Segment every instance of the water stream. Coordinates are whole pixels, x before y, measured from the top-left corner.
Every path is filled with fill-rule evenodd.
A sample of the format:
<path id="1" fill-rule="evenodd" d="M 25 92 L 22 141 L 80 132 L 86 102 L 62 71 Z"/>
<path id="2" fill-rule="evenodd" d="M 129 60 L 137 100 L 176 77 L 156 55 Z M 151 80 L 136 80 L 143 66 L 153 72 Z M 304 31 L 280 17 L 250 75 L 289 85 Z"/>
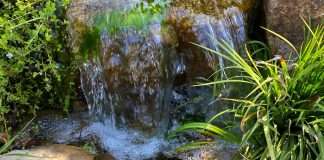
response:
<path id="1" fill-rule="evenodd" d="M 185 112 L 177 112 L 177 104 L 171 102 L 192 101 L 191 95 L 196 95 L 203 90 L 204 94 L 208 95 L 212 94 L 209 89 L 191 88 L 197 77 L 205 77 L 209 75 L 217 68 L 223 70 L 219 76 L 224 80 L 227 75 L 223 69 L 226 65 L 225 61 L 221 58 L 206 52 L 191 44 L 193 42 L 219 51 L 216 41 L 222 39 L 226 41 L 234 47 L 239 48 L 246 40 L 246 9 L 240 5 L 248 2 L 238 0 L 233 3 L 214 0 L 208 1 L 202 0 L 198 1 L 172 1 L 166 8 L 162 7 L 156 12 L 144 12 L 140 14 L 138 8 L 140 1 L 114 0 L 96 0 L 90 1 L 80 0 L 73 3 L 69 12 L 71 21 L 77 26 L 71 30 L 73 46 L 80 41 L 81 28 L 95 28 L 98 33 L 98 45 L 91 46 L 89 50 L 98 51 L 94 56 L 88 56 L 88 59 L 81 68 L 81 86 L 88 105 L 92 121 L 82 134 L 83 138 L 89 135 L 96 135 L 100 140 L 102 147 L 111 153 L 118 159 L 144 159 L 152 157 L 161 151 L 166 150 L 169 146 L 164 137 L 170 129 L 174 128 L 179 123 L 177 117 L 187 117 L 183 114 L 189 112 L 193 115 L 199 112 L 208 113 L 217 113 L 217 103 L 208 103 L 214 99 L 209 99 L 206 106 L 197 104 L 202 102 L 199 100 L 189 105 L 184 105 Z M 145 1 L 143 6 L 152 9 Z M 224 86 L 224 94 L 229 89 Z M 80 28 L 80 24 L 85 25 Z"/>

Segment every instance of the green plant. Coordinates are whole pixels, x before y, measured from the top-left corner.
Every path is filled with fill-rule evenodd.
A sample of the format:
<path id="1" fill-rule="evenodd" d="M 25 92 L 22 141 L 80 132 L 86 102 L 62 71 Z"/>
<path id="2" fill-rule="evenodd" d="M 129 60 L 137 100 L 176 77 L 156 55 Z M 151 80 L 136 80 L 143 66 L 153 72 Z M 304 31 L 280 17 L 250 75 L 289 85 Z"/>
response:
<path id="1" fill-rule="evenodd" d="M 72 64 L 73 58 L 69 53 L 69 49 L 65 46 L 67 41 L 67 34 L 65 16 L 65 10 L 70 0 L 50 0 L 46 1 L 40 0 L 4 0 L 0 2 L 0 124 L 6 124 L 5 117 L 9 115 L 15 117 L 17 121 L 21 119 L 22 115 L 31 114 L 36 114 L 37 109 L 53 106 L 69 105 L 67 97 L 71 97 L 72 92 L 68 91 L 72 84 L 72 78 L 68 77 L 73 73 L 74 69 Z M 0 131 L 7 130 L 7 125 L 0 125 Z"/>
<path id="2" fill-rule="evenodd" d="M 230 77 L 226 80 L 212 82 L 200 85 L 206 86 L 211 85 L 229 83 L 243 83 L 249 85 L 251 88 L 249 92 L 245 97 L 239 98 L 222 98 L 237 104 L 234 108 L 223 112 L 215 116 L 207 123 L 198 124 L 194 123 L 187 124 L 179 128 L 176 132 L 190 130 L 213 133 L 219 137 L 228 140 L 226 135 L 233 134 L 228 131 L 216 130 L 215 126 L 212 122 L 222 114 L 230 112 L 240 121 L 240 127 L 242 132 L 242 136 L 239 144 L 241 145 L 241 153 L 244 159 L 269 159 L 273 160 L 280 159 L 319 159 L 324 159 L 324 51 L 324 26 L 320 25 L 313 30 L 305 23 L 309 34 L 301 48 L 298 50 L 285 38 L 270 30 L 266 29 L 269 32 L 277 36 L 291 46 L 298 55 L 298 60 L 293 63 L 288 63 L 282 56 L 276 56 L 272 59 L 266 61 L 262 60 L 254 60 L 252 55 L 268 52 L 266 48 L 251 51 L 250 47 L 246 44 L 245 51 L 246 54 L 245 59 L 223 40 L 219 43 L 224 53 L 218 52 L 202 46 L 199 46 L 219 56 L 221 56 L 232 64 L 231 68 L 240 71 L 242 75 Z"/>
<path id="3" fill-rule="evenodd" d="M 142 2 L 137 6 L 127 11 L 121 11 L 115 10 L 104 14 L 100 14 L 96 16 L 94 24 L 95 29 L 99 30 L 100 31 L 107 31 L 109 35 L 113 36 L 113 35 L 117 34 L 122 30 L 132 28 L 136 30 L 146 30 L 148 25 L 149 24 L 154 22 L 159 21 L 162 19 L 162 14 L 167 4 L 168 4 L 167 1 L 160 1 L 158 2 L 152 1 L 148 2 Z"/>
<path id="4" fill-rule="evenodd" d="M 4 145 L 0 146 L 0 155 L 5 153 L 12 149 L 12 147 L 14 143 L 26 130 L 32 123 L 35 118 L 35 117 L 32 119 L 28 122 L 27 122 L 23 128 L 17 132 L 15 136 L 11 137 L 10 136 L 8 133 L 9 136 L 5 138 L 8 138 L 8 140 L 6 140 L 6 143 Z"/>
<path id="5" fill-rule="evenodd" d="M 96 146 L 94 142 L 88 142 L 90 143 L 86 143 L 82 146 L 82 150 L 83 149 L 88 152 L 95 155 L 96 153 L 97 155 L 97 151 Z"/>
<path id="6" fill-rule="evenodd" d="M 83 34 L 83 39 L 80 46 L 80 52 L 82 53 L 84 60 L 88 60 L 90 56 L 91 57 L 98 56 L 99 50 L 98 50 L 100 43 L 100 34 L 107 34 L 112 37 L 117 36 L 123 31 L 128 30 L 136 31 L 140 32 L 144 34 L 147 33 L 149 24 L 158 23 L 162 21 L 165 10 L 169 4 L 169 0 L 143 0 L 135 6 L 127 11 L 121 10 L 115 10 L 104 13 L 100 13 L 94 17 L 94 22 L 91 27 Z"/>

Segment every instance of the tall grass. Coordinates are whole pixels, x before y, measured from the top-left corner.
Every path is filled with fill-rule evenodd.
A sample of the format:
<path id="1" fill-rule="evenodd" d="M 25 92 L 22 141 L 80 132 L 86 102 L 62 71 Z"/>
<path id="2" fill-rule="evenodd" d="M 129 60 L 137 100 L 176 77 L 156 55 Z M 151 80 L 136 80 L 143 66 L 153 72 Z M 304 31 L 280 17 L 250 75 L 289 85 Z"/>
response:
<path id="1" fill-rule="evenodd" d="M 35 118 L 35 117 L 30 120 L 30 121 L 26 123 L 24 127 L 16 133 L 17 134 L 11 137 L 10 138 L 10 134 L 7 140 L 5 140 L 5 144 L 1 145 L 0 146 L 0 155 L 5 153 L 11 150 L 14 146 L 14 144 L 26 130 L 31 125 Z"/>
<path id="2" fill-rule="evenodd" d="M 300 49 L 293 47 L 289 41 L 283 37 L 269 30 L 269 32 L 276 35 L 294 49 L 298 55 L 298 60 L 293 63 L 289 63 L 281 56 L 277 55 L 273 58 L 268 60 L 254 60 L 254 55 L 270 51 L 265 48 L 255 50 L 251 50 L 248 44 L 245 48 L 245 57 L 242 56 L 224 41 L 218 42 L 224 52 L 215 51 L 200 45 L 198 46 L 212 53 L 222 57 L 232 64 L 230 68 L 234 68 L 240 72 L 240 75 L 231 77 L 226 80 L 215 81 L 201 85 L 211 85 L 229 83 L 243 83 L 248 85 L 252 88 L 244 97 L 238 98 L 223 98 L 223 100 L 230 101 L 236 104 L 233 110 L 228 110 L 224 112 L 233 112 L 236 119 L 240 120 L 241 136 L 239 141 L 232 137 L 233 133 L 221 129 L 213 125 L 213 121 L 223 113 L 215 116 L 207 123 L 191 123 L 178 128 L 177 133 L 189 130 L 213 133 L 220 138 L 227 140 L 229 139 L 240 144 L 241 148 L 241 153 L 244 159 L 267 159 L 276 160 L 297 159 L 304 160 L 319 159 L 324 159 L 324 51 L 324 26 L 320 25 L 313 29 L 305 23 L 309 33 Z"/>

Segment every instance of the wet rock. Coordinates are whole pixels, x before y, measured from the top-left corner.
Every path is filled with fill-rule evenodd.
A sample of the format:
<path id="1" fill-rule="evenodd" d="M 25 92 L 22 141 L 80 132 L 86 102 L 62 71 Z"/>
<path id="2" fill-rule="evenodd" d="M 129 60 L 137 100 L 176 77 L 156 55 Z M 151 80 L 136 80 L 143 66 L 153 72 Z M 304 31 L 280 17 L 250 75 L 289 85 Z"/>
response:
<path id="1" fill-rule="evenodd" d="M 220 144 L 219 146 L 210 147 L 206 147 L 199 149 L 185 152 L 178 155 L 176 156 L 180 159 L 187 160 L 187 159 L 204 160 L 231 160 L 235 157 L 236 157 L 238 152 L 237 149 L 237 148 L 230 146 L 225 146 L 224 144 Z"/>
<path id="2" fill-rule="evenodd" d="M 110 154 L 106 153 L 104 154 L 100 154 L 95 157 L 94 160 L 117 160 Z"/>
<path id="3" fill-rule="evenodd" d="M 203 52 L 201 48 L 195 46 L 191 43 L 196 43 L 217 50 L 217 45 L 214 40 L 218 40 L 223 39 L 235 47 L 239 48 L 242 43 L 246 40 L 246 22 L 246 15 L 250 10 L 254 4 L 254 0 L 245 0 L 241 1 L 235 0 L 226 0 L 222 1 L 216 0 L 192 0 L 188 1 L 176 0 L 173 1 L 169 10 L 168 9 L 167 23 L 174 27 L 177 32 L 178 42 L 179 40 L 178 54 L 179 58 L 178 59 L 177 70 L 178 74 L 177 81 L 176 83 L 180 84 L 187 81 L 191 81 L 195 78 L 199 76 L 207 77 L 211 74 L 220 60 L 213 55 Z"/>
<path id="4" fill-rule="evenodd" d="M 185 86 L 180 86 L 174 87 L 172 94 L 171 105 L 173 109 L 170 116 L 171 116 L 172 122 L 172 126 L 178 126 L 180 122 L 180 124 L 187 122 L 198 122 L 205 121 L 210 117 L 214 115 L 216 110 L 214 106 L 215 97 L 213 97 L 210 89 L 206 88 L 192 87 L 189 85 L 183 85 Z M 221 109 L 220 105 L 219 107 L 218 105 L 219 110 Z"/>
<path id="5" fill-rule="evenodd" d="M 38 134 L 34 135 L 36 139 L 44 140 L 51 143 L 58 143 L 62 144 L 62 143 L 66 144 L 77 143 L 86 140 L 90 141 L 95 142 L 95 137 L 88 136 L 86 137 L 82 137 L 82 133 L 88 126 L 92 118 L 85 112 L 86 113 L 77 112 L 68 116 L 64 116 L 60 114 L 51 112 L 53 113 L 47 114 L 43 114 L 37 121 L 37 123 L 39 130 Z"/>
<path id="6" fill-rule="evenodd" d="M 175 51 L 169 41 L 165 41 L 165 35 L 171 36 L 170 32 L 160 24 L 154 24 L 149 26 L 150 30 L 148 33 L 143 33 L 131 30 L 121 33 L 117 38 L 111 38 L 104 34 L 103 43 L 104 46 L 102 54 L 101 63 L 103 67 L 104 76 L 109 97 L 108 101 L 111 101 L 115 107 L 115 111 L 117 122 L 125 121 L 123 124 L 131 125 L 131 128 L 141 128 L 141 130 L 149 131 L 154 128 L 159 128 L 160 122 L 168 115 L 160 115 L 167 112 L 163 108 L 166 103 L 164 102 L 169 96 L 167 93 L 173 82 L 172 80 L 173 74 L 172 62 Z"/>
<path id="7" fill-rule="evenodd" d="M 307 20 L 309 19 L 315 24 L 323 24 L 324 20 L 324 0 L 296 0 L 292 1 L 282 0 L 265 0 L 264 3 L 266 17 L 267 28 L 268 28 L 280 34 L 285 37 L 295 45 L 298 47 L 300 46 L 303 40 L 304 36 L 303 31 L 304 33 L 304 24 L 299 16 L 305 17 L 303 18 Z M 278 38 L 268 33 L 267 37 L 270 45 L 274 50 L 276 54 L 281 54 L 288 58 L 293 51 L 291 48 Z M 296 54 L 293 54 L 293 57 L 296 57 Z"/>
<path id="8" fill-rule="evenodd" d="M 84 101 L 74 101 L 72 107 L 73 112 L 84 112 L 88 110 L 87 105 Z"/>
<path id="9" fill-rule="evenodd" d="M 65 145 L 61 145 L 57 144 L 55 145 L 43 146 L 28 150 L 19 150 L 13 151 L 4 155 L 0 156 L 0 160 L 94 160 L 94 156 L 88 153 L 82 149 L 77 147 Z"/>

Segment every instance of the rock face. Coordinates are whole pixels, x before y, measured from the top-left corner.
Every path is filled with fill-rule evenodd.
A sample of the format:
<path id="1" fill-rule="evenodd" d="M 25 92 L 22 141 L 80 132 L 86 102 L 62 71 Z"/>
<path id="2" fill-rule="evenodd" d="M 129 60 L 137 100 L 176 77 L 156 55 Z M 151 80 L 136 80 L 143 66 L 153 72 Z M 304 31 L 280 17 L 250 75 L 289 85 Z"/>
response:
<path id="1" fill-rule="evenodd" d="M 266 18 L 267 28 L 268 28 L 284 36 L 295 45 L 297 46 L 301 45 L 304 36 L 303 31 L 304 33 L 304 25 L 300 17 L 301 16 L 308 21 L 309 17 L 314 24 L 318 24 L 323 23 L 324 19 L 324 0 L 295 0 L 291 1 L 287 0 L 265 0 L 264 3 Z M 290 52 L 292 52 L 292 50 L 280 40 L 272 35 L 268 34 L 267 36 L 270 46 L 277 52 L 274 54 L 282 54 L 288 57 Z"/>
<path id="2" fill-rule="evenodd" d="M 111 38 L 103 34 L 102 41 L 103 48 L 102 51 L 101 63 L 103 67 L 104 77 L 106 84 L 109 97 L 108 99 L 115 108 L 114 111 L 110 111 L 110 113 L 114 112 L 117 123 L 122 122 L 123 125 L 127 125 L 133 128 L 139 127 L 144 130 L 147 131 L 153 128 L 159 127 L 159 124 L 166 115 L 160 113 L 165 113 L 164 107 L 166 98 L 170 94 L 166 90 L 172 86 L 172 63 L 173 57 L 175 51 L 165 39 L 165 35 L 171 35 L 167 28 L 163 27 L 159 24 L 154 24 L 148 27 L 150 31 L 144 35 L 136 31 L 129 31 L 121 33 L 115 38 Z"/>
<path id="3" fill-rule="evenodd" d="M 4 155 L 0 156 L 0 160 L 94 160 L 94 156 L 77 147 L 65 145 L 51 145 L 49 146 L 45 146 L 36 148 L 29 150 L 21 150 L 13 151 Z"/>
<path id="4" fill-rule="evenodd" d="M 214 40 L 224 39 L 234 47 L 240 48 L 238 47 L 246 41 L 246 16 L 255 2 L 252 0 L 221 0 L 223 1 L 215 0 L 189 0 L 187 1 L 179 0 L 172 1 L 170 9 L 168 10 L 167 23 L 174 27 L 177 32 L 179 46 L 177 51 L 178 57 L 177 71 L 181 78 L 177 77 L 177 81 L 182 81 L 189 82 L 200 76 L 207 77 L 215 70 L 215 66 L 222 63 L 221 60 L 213 55 L 206 53 L 200 48 L 191 43 L 196 43 L 217 50 L 217 45 Z"/>

